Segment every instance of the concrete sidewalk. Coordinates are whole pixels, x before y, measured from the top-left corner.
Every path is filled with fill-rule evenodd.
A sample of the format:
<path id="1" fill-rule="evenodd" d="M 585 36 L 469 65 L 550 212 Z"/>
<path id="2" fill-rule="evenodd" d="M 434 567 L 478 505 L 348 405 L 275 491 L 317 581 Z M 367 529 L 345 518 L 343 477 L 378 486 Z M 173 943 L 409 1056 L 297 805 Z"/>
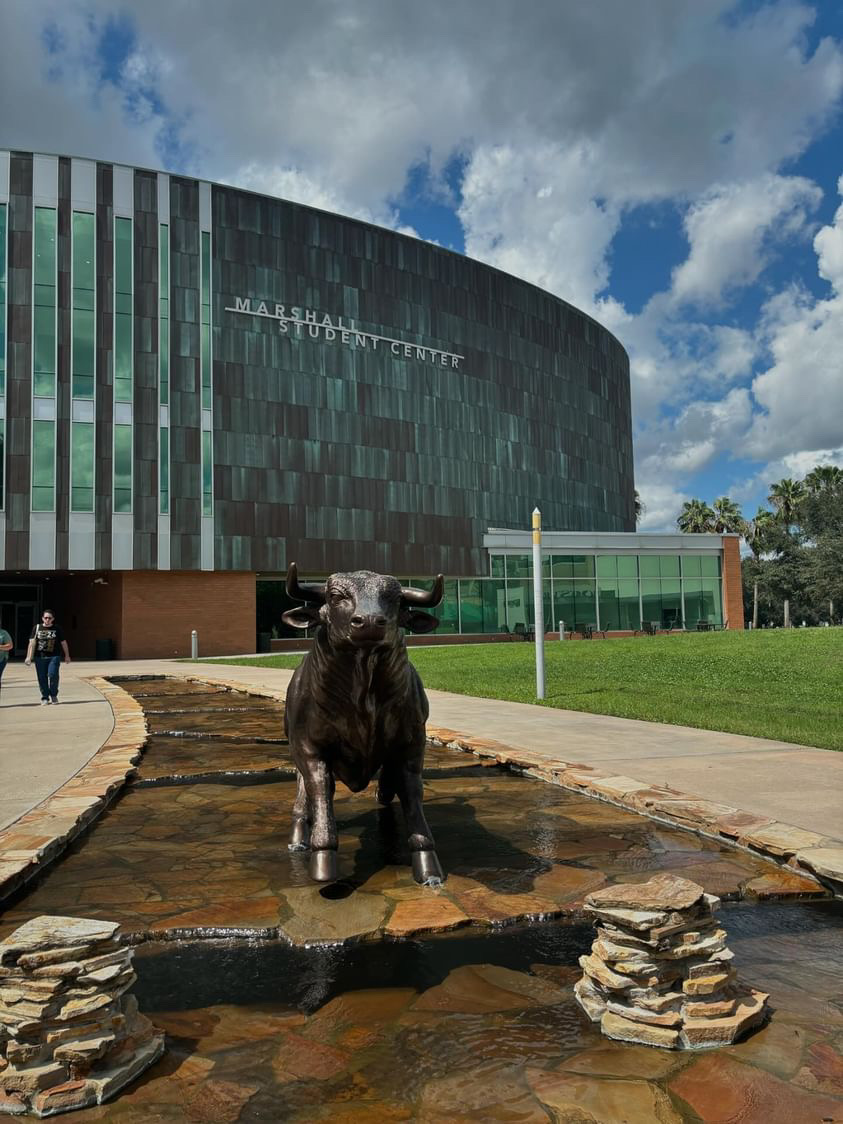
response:
<path id="1" fill-rule="evenodd" d="M 81 768 L 110 736 L 114 723 L 111 708 L 101 693 L 74 673 L 75 664 L 62 665 L 59 690 L 60 706 L 42 706 L 34 668 L 15 660 L 4 671 L 0 696 L 0 829 L 10 824 L 61 786 Z"/>
<path id="2" fill-rule="evenodd" d="M 663 784 L 761 816 L 834 837 L 843 835 L 843 753 L 730 734 L 429 691 L 432 725 L 538 752 L 549 760 L 590 765 L 652 784 Z M 38 800 L 60 785 L 74 771 L 69 746 L 75 744 L 79 768 L 107 737 L 111 727 L 103 718 L 100 705 L 54 708 L 23 707 L 10 727 L 44 765 L 41 775 L 54 768 L 52 789 L 44 776 Z M 283 692 L 292 672 L 282 670 L 211 663 L 198 665 L 162 660 L 74 663 L 62 669 L 62 698 L 90 702 L 97 692 L 79 680 L 79 676 L 148 674 L 193 675 Z M 7 773 L 6 762 L 13 760 L 20 750 L 7 745 L 5 708 L 11 700 L 26 702 L 23 684 L 34 673 L 13 663 L 6 672 L 0 715 L 0 764 L 6 801 L 17 799 L 21 812 L 38 801 L 28 795 L 36 791 L 29 776 L 31 765 L 25 761 Z M 53 763 L 45 751 L 54 749 L 57 717 L 69 751 Z M 37 703 L 37 690 L 32 685 L 32 699 Z"/>

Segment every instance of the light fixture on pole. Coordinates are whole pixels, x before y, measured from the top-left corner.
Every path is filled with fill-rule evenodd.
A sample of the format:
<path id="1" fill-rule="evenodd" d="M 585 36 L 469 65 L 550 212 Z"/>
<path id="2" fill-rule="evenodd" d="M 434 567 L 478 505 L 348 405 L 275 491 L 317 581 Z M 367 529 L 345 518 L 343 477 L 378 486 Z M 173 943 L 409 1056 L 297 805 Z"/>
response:
<path id="1" fill-rule="evenodd" d="M 532 513 L 533 560 L 534 619 L 536 675 L 536 694 L 538 699 L 543 700 L 545 696 L 544 634 L 542 575 L 541 544 L 541 513 L 537 506 Z"/>

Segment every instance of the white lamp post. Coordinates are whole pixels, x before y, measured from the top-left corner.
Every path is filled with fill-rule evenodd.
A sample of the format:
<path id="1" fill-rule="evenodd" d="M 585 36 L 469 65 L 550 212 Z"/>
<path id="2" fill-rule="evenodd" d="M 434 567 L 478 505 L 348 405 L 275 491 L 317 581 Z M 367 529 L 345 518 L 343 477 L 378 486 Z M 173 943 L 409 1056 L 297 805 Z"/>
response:
<path id="1" fill-rule="evenodd" d="M 541 513 L 537 506 L 532 514 L 533 554 L 533 574 L 535 642 L 536 678 L 536 697 L 542 701 L 545 697 L 544 634 L 542 575 L 541 542 Z"/>

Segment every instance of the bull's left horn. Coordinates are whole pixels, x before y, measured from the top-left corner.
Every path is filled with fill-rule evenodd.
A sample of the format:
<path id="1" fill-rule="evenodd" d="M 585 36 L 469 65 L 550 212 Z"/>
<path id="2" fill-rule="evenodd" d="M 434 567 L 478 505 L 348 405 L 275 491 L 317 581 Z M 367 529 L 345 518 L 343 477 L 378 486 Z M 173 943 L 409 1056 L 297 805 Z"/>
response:
<path id="1" fill-rule="evenodd" d="M 435 578 L 433 589 L 429 591 L 413 588 L 402 588 L 402 598 L 407 603 L 419 607 L 434 607 L 441 602 L 444 592 L 444 576 L 440 574 Z"/>
<path id="2" fill-rule="evenodd" d="M 315 603 L 321 605 L 325 603 L 326 595 L 326 584 L 316 585 L 301 585 L 298 580 L 297 567 L 296 562 L 290 562 L 286 580 L 286 592 L 291 599 Z"/>

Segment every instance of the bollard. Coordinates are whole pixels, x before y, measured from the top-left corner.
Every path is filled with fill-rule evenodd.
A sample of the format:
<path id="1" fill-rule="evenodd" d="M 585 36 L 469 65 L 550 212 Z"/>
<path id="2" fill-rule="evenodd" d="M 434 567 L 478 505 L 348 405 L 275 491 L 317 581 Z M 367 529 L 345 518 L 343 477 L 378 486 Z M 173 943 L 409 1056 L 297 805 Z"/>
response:
<path id="1" fill-rule="evenodd" d="M 560 641 L 565 639 L 565 621 L 560 619 L 558 623 L 559 623 L 559 637 Z"/>
<path id="2" fill-rule="evenodd" d="M 545 699 L 544 627 L 541 558 L 541 513 L 537 506 L 532 513 L 533 563 L 534 616 L 536 679 L 536 697 L 540 700 Z"/>
<path id="3" fill-rule="evenodd" d="M 191 659 L 198 659 L 198 633 L 196 629 L 191 630 Z"/>

